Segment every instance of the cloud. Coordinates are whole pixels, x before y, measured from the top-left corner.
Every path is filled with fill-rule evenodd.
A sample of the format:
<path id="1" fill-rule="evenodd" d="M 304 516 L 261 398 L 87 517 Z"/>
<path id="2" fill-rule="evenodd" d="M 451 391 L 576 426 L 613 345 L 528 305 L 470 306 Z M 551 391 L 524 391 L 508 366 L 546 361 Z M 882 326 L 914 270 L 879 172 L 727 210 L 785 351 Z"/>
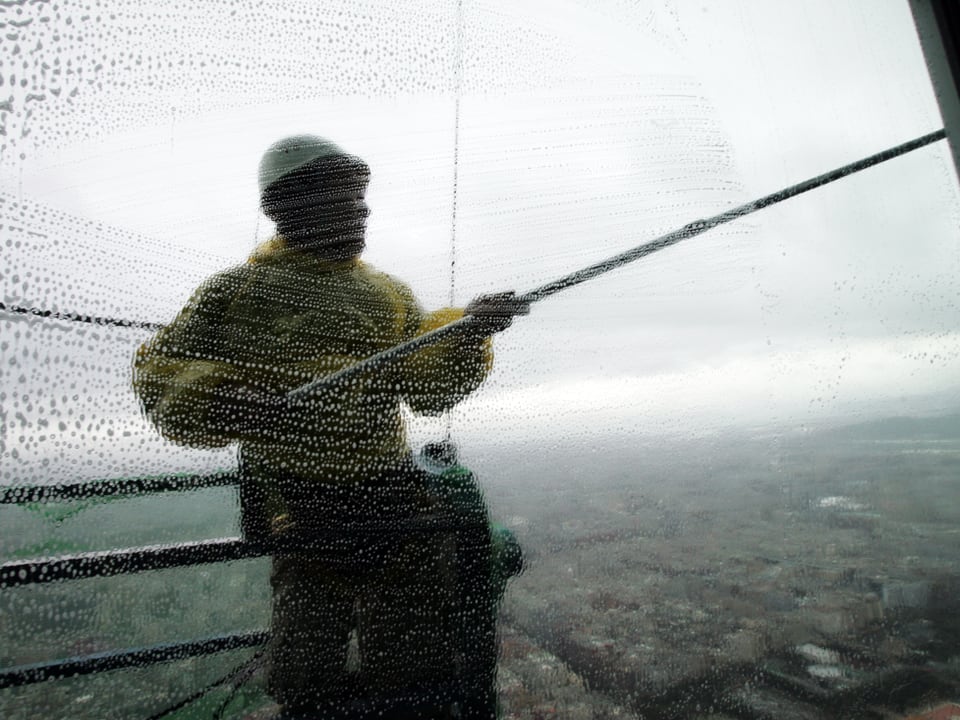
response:
<path id="1" fill-rule="evenodd" d="M 865 414 L 931 413 L 957 411 L 960 400 L 960 332 L 937 336 L 853 340 L 848 343 L 729 356 L 715 363 L 645 375 L 576 375 L 565 378 L 551 377 L 519 388 L 496 388 L 497 378 L 491 380 L 492 387 L 468 400 L 456 412 L 457 424 L 467 436 L 508 434 L 554 440 L 607 435 L 651 436 L 765 428 L 770 429 L 796 427 L 802 424 L 835 424 L 859 419 Z"/>

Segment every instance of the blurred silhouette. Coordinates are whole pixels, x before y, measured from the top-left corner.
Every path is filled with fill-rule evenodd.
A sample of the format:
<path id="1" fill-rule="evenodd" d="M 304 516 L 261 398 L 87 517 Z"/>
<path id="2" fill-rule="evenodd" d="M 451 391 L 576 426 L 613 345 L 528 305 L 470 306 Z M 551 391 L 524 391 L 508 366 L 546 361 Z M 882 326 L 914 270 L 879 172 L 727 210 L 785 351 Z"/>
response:
<path id="1" fill-rule="evenodd" d="M 147 416 L 167 439 L 198 448 L 239 444 L 245 538 L 272 548 L 273 616 L 268 678 L 270 690 L 288 718 L 357 716 L 359 699 L 368 698 L 367 710 L 381 717 L 490 716 L 494 705 L 495 611 L 508 572 L 519 571 L 519 547 L 491 531 L 483 499 L 471 476 L 451 456 L 441 468 L 415 463 L 406 440 L 401 405 L 417 413 L 438 414 L 453 406 L 481 385 L 492 365 L 490 337 L 528 309 L 512 292 L 479 297 L 463 309 L 448 308 L 425 313 L 406 284 L 360 261 L 369 211 L 363 197 L 371 174 L 365 162 L 323 138 L 306 135 L 285 138 L 268 148 L 259 167 L 260 207 L 276 223 L 277 235 L 255 251 L 246 264 L 226 270 L 203 283 L 174 321 L 138 350 L 133 382 Z M 472 313 L 479 322 L 396 363 L 294 401 L 287 394 L 299 386 L 462 317 Z M 416 705 L 417 691 L 473 673 L 474 698 L 455 707 L 442 699 Z M 513 561 L 493 562 L 496 543 L 514 555 Z M 402 699 L 389 706 L 377 706 L 376 700 L 392 693 Z M 443 460 L 440 449 L 428 450 L 432 462 Z"/>

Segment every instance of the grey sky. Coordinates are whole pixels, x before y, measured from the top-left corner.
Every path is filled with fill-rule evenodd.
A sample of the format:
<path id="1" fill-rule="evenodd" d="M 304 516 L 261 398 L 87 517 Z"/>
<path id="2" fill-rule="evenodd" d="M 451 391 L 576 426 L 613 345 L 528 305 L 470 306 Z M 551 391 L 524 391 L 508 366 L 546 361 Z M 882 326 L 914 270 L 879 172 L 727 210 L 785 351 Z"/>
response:
<path id="1" fill-rule="evenodd" d="M 416 2 L 235 3 L 112 4 L 7 7 L 4 23 L 20 11 L 17 50 L 0 58 L 2 72 L 28 81 L 11 89 L 0 161 L 6 240 L 25 228 L 48 237 L 30 236 L 2 273 L 5 302 L 51 303 L 68 310 L 167 321 L 205 275 L 243 259 L 272 229 L 258 214 L 254 168 L 264 147 L 285 133 L 307 131 L 327 135 L 372 164 L 369 261 L 409 282 L 427 306 L 447 302 L 451 253 L 455 90 L 461 86 L 455 297 L 461 304 L 479 292 L 530 287 L 688 222 L 938 128 L 940 122 L 906 3 L 899 0 L 748 0 L 651 2 L 463 0 L 462 35 L 454 2 Z M 788 427 L 870 414 L 942 412 L 960 407 L 960 341 L 956 278 L 960 276 L 960 194 L 944 147 L 933 147 L 754 216 L 545 302 L 498 340 L 498 367 L 484 390 L 454 413 L 459 433 L 478 442 L 500 435 L 566 438 L 756 427 Z M 22 336 L 7 349 L 20 370 L 3 378 L 7 392 L 21 378 L 56 397 L 63 382 L 86 387 L 87 416 L 117 417 L 148 464 L 161 456 L 160 441 L 148 436 L 126 384 L 133 334 L 102 348 L 78 329 L 61 342 L 44 330 L 18 325 Z M 46 377 L 22 349 L 36 342 L 50 358 L 90 359 L 88 365 Z M 103 224 L 103 230 L 59 217 L 13 213 L 9 198 Z M 6 453 L 13 445 L 25 403 L 9 405 Z M 58 442 L 49 432 L 20 454 L 42 456 Z M 36 402 L 21 424 L 36 422 Z M 428 421 L 416 433 L 436 432 Z"/>

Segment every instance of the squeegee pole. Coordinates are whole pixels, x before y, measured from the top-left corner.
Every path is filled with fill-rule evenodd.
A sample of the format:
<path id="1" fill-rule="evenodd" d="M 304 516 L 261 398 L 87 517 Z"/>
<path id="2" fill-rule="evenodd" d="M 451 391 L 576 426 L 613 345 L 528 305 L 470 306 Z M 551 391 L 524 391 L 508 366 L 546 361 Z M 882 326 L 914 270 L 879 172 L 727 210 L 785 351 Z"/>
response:
<path id="1" fill-rule="evenodd" d="M 571 273 L 520 295 L 518 299 L 522 302 L 533 303 L 611 271 L 622 266 L 701 234 L 711 229 L 809 191 L 938 141 L 946 137 L 945 130 L 941 129 L 778 191 L 708 218 L 695 221 L 646 243 Z M 348 380 L 363 372 L 372 371 L 450 336 L 477 325 L 481 322 L 472 316 L 465 316 L 459 320 L 400 344 L 332 374 L 313 380 L 290 392 L 287 396 L 292 400 L 302 400 L 318 389 Z"/>

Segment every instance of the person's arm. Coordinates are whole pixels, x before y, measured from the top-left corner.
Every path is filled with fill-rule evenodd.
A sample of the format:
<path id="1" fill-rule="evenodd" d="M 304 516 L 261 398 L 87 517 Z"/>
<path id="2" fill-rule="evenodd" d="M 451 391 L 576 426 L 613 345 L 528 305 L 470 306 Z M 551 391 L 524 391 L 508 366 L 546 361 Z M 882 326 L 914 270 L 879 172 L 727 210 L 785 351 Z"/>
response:
<path id="1" fill-rule="evenodd" d="M 262 377 L 257 377 L 223 353 L 223 335 L 226 309 L 236 286 L 227 275 L 217 276 L 201 286 L 175 320 L 140 347 L 135 358 L 133 384 L 145 414 L 164 437 L 177 443 L 195 447 L 219 447 L 250 437 L 261 437 L 266 426 L 283 411 L 284 396 L 269 387 Z"/>
<path id="2" fill-rule="evenodd" d="M 475 315 L 480 321 L 475 328 L 442 340 L 413 354 L 405 361 L 404 374 L 405 399 L 414 412 L 422 414 L 438 414 L 453 407 L 480 386 L 492 368 L 493 358 L 491 335 L 508 327 L 514 315 L 526 312 L 527 306 L 516 302 L 513 292 L 477 297 L 465 309 L 447 308 L 425 314 L 410 293 L 408 308 L 407 331 L 409 339 L 460 319 L 467 314 Z"/>
<path id="3" fill-rule="evenodd" d="M 489 337 L 476 334 L 463 334 L 446 338 L 409 356 L 403 363 L 404 398 L 415 413 L 435 415 L 451 408 L 480 386 L 492 367 L 493 361 L 492 341 Z M 419 313 L 419 321 L 410 337 L 415 337 L 460 319 L 464 314 L 463 309 L 445 308 L 429 313 Z"/>

